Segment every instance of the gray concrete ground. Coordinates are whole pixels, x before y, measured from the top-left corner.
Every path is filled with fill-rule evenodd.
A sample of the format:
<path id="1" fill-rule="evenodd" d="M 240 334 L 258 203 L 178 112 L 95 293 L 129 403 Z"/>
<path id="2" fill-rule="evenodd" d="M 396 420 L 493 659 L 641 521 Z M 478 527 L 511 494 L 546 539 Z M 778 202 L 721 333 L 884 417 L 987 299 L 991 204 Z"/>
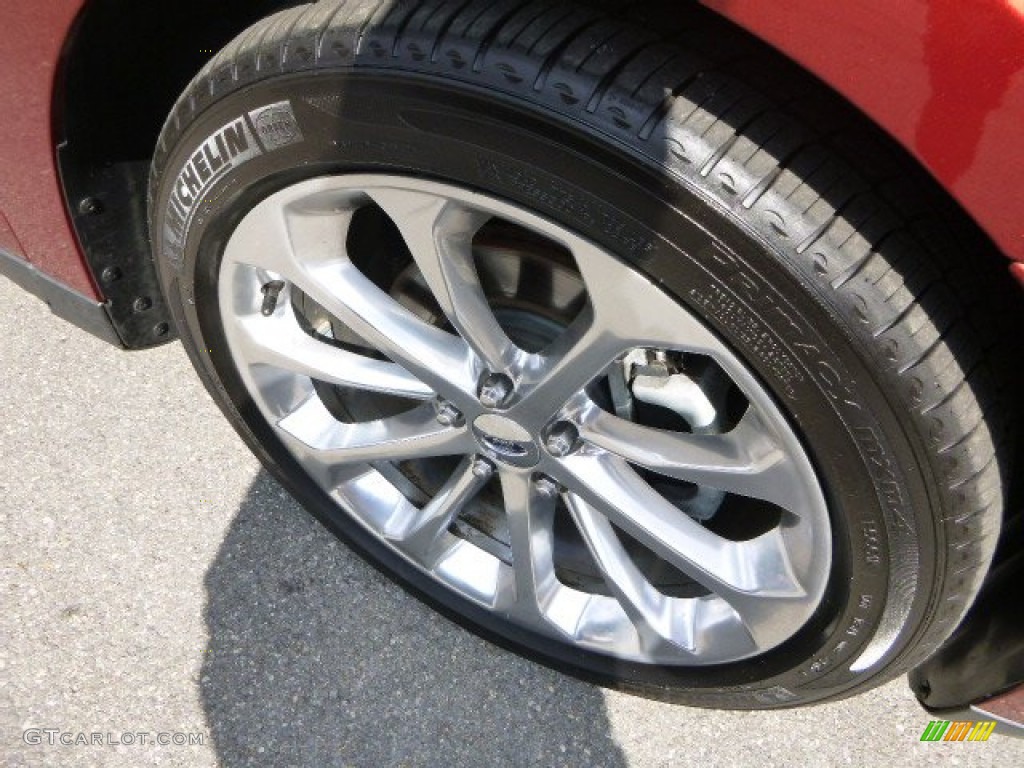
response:
<path id="1" fill-rule="evenodd" d="M 928 720 L 901 680 L 850 701 L 784 713 L 719 713 L 668 706 L 606 691 L 565 678 L 495 648 L 434 614 L 376 573 L 313 522 L 259 467 L 201 389 L 179 344 L 144 353 L 120 353 L 52 317 L 43 305 L 0 278 L 0 542 L 3 600 L 0 616 L 0 765 L 11 766 L 488 766 L 539 766 L 1024 765 L 1024 743 L 996 737 L 984 744 L 922 744 L 917 740 Z M 79 745 L 25 743 L 26 728 L 103 734 L 105 740 L 122 741 L 124 733 L 203 733 L 202 746 Z"/>

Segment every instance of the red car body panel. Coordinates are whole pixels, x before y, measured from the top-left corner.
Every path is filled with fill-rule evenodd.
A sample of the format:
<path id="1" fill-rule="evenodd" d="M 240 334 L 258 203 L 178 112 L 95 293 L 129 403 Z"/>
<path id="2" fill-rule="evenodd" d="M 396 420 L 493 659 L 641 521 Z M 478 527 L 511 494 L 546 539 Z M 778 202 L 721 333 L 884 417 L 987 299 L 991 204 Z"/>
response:
<path id="1" fill-rule="evenodd" d="M 854 103 L 923 163 L 1010 258 L 1024 262 L 1024 0 L 779 0 L 705 0 L 705 4 L 782 51 Z M 67 217 L 55 162 L 52 114 L 62 47 L 85 0 L 5 0 L 2 13 L 0 86 L 3 132 L 0 144 L 0 248 L 24 256 L 39 269 L 86 296 L 101 298 L 84 264 Z M 1014 272 L 1024 283 L 1024 267 L 1014 265 Z"/>
<path id="2" fill-rule="evenodd" d="M 24 257 L 40 270 L 90 298 L 100 298 L 82 258 L 67 215 L 56 166 L 52 108 L 62 48 L 84 0 L 4 0 L 0 16 L 0 124 L 0 247 Z M 4 218 L 10 223 L 5 237 Z"/>

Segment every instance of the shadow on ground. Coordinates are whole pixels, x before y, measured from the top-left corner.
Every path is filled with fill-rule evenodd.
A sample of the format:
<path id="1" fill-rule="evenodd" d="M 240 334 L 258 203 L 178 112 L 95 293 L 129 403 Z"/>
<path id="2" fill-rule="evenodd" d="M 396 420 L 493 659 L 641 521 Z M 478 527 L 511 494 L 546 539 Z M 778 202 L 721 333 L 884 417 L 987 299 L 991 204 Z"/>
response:
<path id="1" fill-rule="evenodd" d="M 202 669 L 200 691 L 218 757 L 222 766 L 269 765 L 279 766 L 516 765 L 623 766 L 626 762 L 613 740 L 600 691 L 522 660 L 488 644 L 433 613 L 370 568 L 311 519 L 265 472 L 255 479 L 207 575 L 209 645 Z"/>

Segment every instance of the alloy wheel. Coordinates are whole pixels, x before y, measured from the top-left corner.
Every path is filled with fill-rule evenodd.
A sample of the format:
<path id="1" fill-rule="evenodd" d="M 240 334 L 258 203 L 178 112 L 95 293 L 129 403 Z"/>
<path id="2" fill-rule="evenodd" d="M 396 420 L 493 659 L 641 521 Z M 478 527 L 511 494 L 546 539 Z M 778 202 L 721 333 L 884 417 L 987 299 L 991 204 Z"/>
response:
<path id="1" fill-rule="evenodd" d="M 687 666 L 727 663 L 764 653 L 796 634 L 821 603 L 831 567 L 831 526 L 819 481 L 794 429 L 757 378 L 694 313 L 633 268 L 576 234 L 515 205 L 450 185 L 399 176 L 345 175 L 306 180 L 273 194 L 252 209 L 231 234 L 220 266 L 219 305 L 230 354 L 250 395 L 285 447 L 340 508 L 430 578 L 510 622 L 564 643 L 630 661 Z M 497 231 L 520 233 L 495 257 L 482 234 Z M 391 233 L 364 247 L 358 233 L 371 220 Z"/>

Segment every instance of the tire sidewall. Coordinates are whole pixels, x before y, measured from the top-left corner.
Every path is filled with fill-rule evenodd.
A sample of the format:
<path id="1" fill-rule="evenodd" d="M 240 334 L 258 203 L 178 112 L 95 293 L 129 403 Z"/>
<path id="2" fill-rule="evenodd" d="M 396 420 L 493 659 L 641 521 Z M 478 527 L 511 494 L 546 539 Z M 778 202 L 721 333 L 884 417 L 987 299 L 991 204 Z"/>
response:
<path id="1" fill-rule="evenodd" d="M 461 624 L 525 655 L 578 676 L 671 700 L 716 707 L 782 707 L 834 696 L 878 674 L 906 648 L 929 605 L 937 547 L 926 482 L 913 445 L 842 322 L 828 310 L 787 257 L 704 194 L 632 148 L 593 133 L 566 118 L 476 89 L 400 73 L 322 73 L 276 77 L 229 95 L 202 112 L 175 140 L 150 203 L 156 263 L 186 349 L 218 404 L 268 469 L 313 513 L 372 562 Z M 226 347 L 216 304 L 219 258 L 234 226 L 258 202 L 283 187 L 320 174 L 368 172 L 410 175 L 467 187 L 523 206 L 595 242 L 643 273 L 705 320 L 756 373 L 808 448 L 828 500 L 833 531 L 833 574 L 818 614 L 788 642 L 759 658 L 719 667 L 684 669 L 628 663 L 581 651 L 509 625 L 430 580 L 350 518 L 306 476 L 265 423 L 246 393 Z M 241 119 L 257 152 L 203 184 L 177 243 L 166 235 L 169 220 L 181 217 L 171 200 L 176 185 L 204 146 L 216 147 L 218 132 Z M 274 107 L 286 124 L 262 128 L 258 118 Z M 849 667 L 866 653 L 877 658 L 857 673 Z M 282 103 L 295 119 L 291 132 Z"/>

